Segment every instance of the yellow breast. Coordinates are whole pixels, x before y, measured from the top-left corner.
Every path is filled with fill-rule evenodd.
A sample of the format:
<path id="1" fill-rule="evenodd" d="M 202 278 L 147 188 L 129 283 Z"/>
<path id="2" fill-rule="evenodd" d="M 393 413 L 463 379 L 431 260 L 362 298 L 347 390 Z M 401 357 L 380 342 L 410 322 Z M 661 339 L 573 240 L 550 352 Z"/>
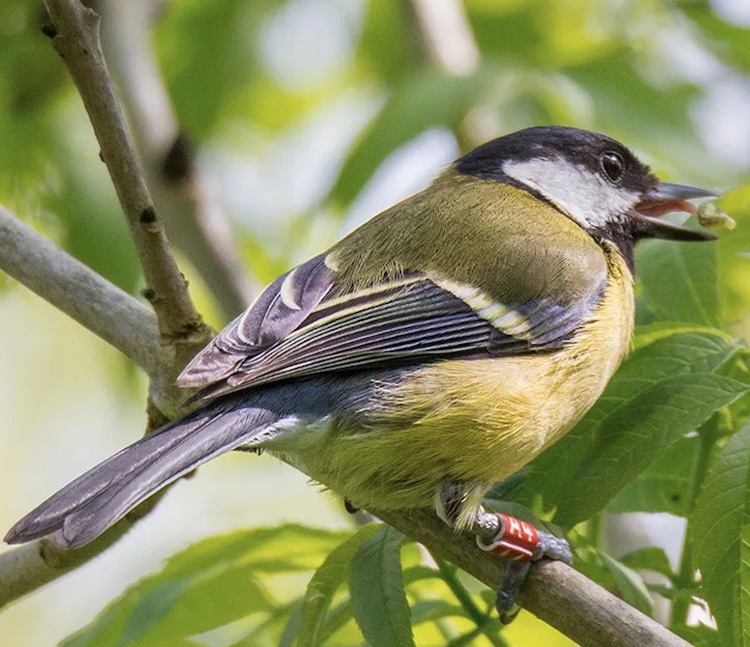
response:
<path id="1" fill-rule="evenodd" d="M 399 385 L 382 384 L 377 426 L 362 430 L 335 427 L 301 461 L 310 476 L 362 506 L 386 508 L 430 506 L 436 490 L 447 480 L 461 480 L 487 486 L 512 474 L 571 428 L 595 402 L 630 347 L 634 312 L 632 277 L 623 259 L 612 245 L 605 248 L 610 279 L 596 313 L 564 349 L 550 353 L 476 360 L 447 360 L 416 371 L 408 381 Z"/>

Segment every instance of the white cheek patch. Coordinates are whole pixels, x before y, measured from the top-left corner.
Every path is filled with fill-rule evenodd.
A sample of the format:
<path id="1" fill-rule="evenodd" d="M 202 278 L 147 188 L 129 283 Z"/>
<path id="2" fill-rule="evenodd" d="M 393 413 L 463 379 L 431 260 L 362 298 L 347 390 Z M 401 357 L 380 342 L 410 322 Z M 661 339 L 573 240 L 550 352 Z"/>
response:
<path id="1" fill-rule="evenodd" d="M 537 191 L 583 227 L 587 229 L 605 226 L 611 221 L 621 219 L 639 200 L 639 194 L 611 184 L 600 175 L 562 158 L 538 158 L 522 161 L 508 161 L 503 164 L 503 170 L 508 176 Z"/>

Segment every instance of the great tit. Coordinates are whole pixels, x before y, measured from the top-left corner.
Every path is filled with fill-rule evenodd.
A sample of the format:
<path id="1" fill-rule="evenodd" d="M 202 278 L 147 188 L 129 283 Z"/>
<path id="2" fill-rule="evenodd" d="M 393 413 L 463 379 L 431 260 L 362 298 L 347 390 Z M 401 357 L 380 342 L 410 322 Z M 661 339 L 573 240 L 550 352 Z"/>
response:
<path id="1" fill-rule="evenodd" d="M 509 517 L 484 512 L 481 499 L 490 485 L 514 473 L 569 430 L 595 402 L 630 347 L 634 321 L 634 244 L 648 237 L 685 241 L 709 240 L 710 234 L 664 222 L 657 217 L 669 211 L 696 212 L 686 200 L 714 195 L 706 190 L 661 182 L 625 146 L 603 135 L 566 127 L 535 127 L 489 141 L 451 164 L 430 186 L 369 220 L 329 249 L 278 278 L 190 362 L 178 379 L 179 386 L 197 388 L 197 409 L 142 438 L 76 479 L 20 520 L 4 537 L 8 543 L 21 543 L 52 533 L 60 544 L 74 548 L 91 541 L 144 499 L 204 462 L 230 450 L 267 451 L 296 467 L 358 507 L 379 509 L 432 507 L 453 529 L 474 531 L 481 546 L 514 560 L 570 557 L 565 544 Z M 505 582 L 497 602 L 502 613 L 512 604 L 512 583 Z"/>

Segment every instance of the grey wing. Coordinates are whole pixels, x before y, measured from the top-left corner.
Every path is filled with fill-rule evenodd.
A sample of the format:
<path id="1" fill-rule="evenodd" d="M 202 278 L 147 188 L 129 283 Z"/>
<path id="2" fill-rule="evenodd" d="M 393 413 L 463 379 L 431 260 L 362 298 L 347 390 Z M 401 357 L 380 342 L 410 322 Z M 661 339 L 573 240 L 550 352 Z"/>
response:
<path id="1" fill-rule="evenodd" d="M 196 397 L 202 399 L 268 383 L 329 372 L 413 364 L 456 356 L 494 356 L 554 350 L 566 344 L 600 300 L 606 278 L 592 282 L 592 289 L 572 304 L 558 304 L 546 296 L 524 304 L 497 304 L 466 285 L 457 290 L 454 284 L 420 273 L 412 273 L 346 294 L 339 294 L 334 271 L 326 266 L 322 255 L 292 270 L 270 285 L 247 312 L 233 322 L 189 364 L 180 379 L 180 384 L 204 387 Z M 477 308 L 478 300 L 486 307 Z"/>
<path id="2" fill-rule="evenodd" d="M 333 272 L 325 263 L 326 254 L 321 254 L 298 266 L 269 284 L 247 310 L 228 325 L 188 364 L 177 379 L 177 384 L 182 387 L 203 387 L 229 376 L 243 360 L 260 353 L 293 331 L 301 322 L 305 320 L 333 286 Z"/>

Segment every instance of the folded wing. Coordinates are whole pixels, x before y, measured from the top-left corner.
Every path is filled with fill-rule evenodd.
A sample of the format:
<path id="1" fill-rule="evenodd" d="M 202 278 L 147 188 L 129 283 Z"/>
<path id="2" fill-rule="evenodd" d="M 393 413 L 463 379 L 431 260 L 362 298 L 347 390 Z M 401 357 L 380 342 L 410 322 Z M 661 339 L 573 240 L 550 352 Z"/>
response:
<path id="1" fill-rule="evenodd" d="M 559 304 L 546 297 L 519 304 L 498 303 L 471 286 L 455 284 L 440 277 L 409 271 L 362 289 L 341 293 L 335 274 L 321 254 L 271 283 L 251 307 L 222 332 L 188 366 L 178 380 L 181 386 L 203 386 L 196 399 L 208 398 L 267 383 L 337 371 L 404 365 L 449 357 L 501 355 L 547 351 L 562 347 L 589 316 L 602 294 L 606 277 L 594 277 L 592 288 L 574 303 Z"/>

